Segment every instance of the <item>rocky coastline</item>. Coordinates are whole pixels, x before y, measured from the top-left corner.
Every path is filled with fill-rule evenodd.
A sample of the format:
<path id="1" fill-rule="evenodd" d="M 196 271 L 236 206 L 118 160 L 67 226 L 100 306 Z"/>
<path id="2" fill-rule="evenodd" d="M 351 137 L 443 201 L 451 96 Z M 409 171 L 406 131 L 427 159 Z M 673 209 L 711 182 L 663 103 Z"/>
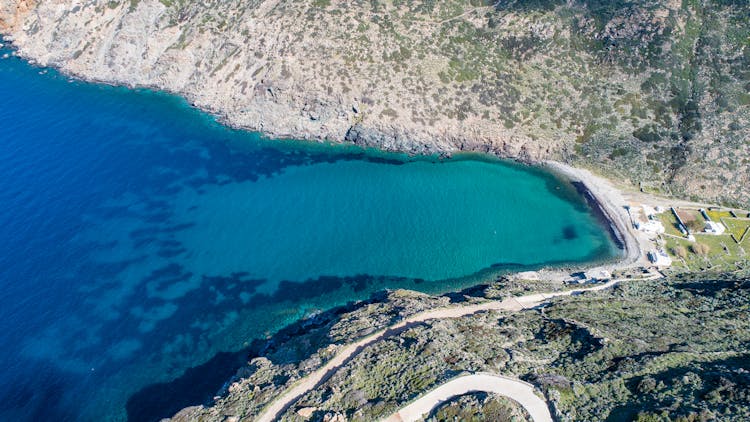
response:
<path id="1" fill-rule="evenodd" d="M 254 0 L 200 3 L 145 0 L 76 3 L 41 0 L 1 0 L 0 29 L 25 58 L 85 80 L 166 91 L 186 98 L 192 105 L 218 116 L 225 124 L 266 134 L 270 137 L 353 143 L 367 147 L 417 154 L 449 155 L 459 151 L 482 152 L 531 164 L 551 160 L 586 167 L 650 189 L 653 193 L 719 202 L 748 203 L 750 196 L 743 187 L 749 182 L 747 138 L 750 116 L 742 78 L 720 79 L 719 83 L 681 79 L 688 73 L 713 78 L 700 61 L 684 63 L 690 56 L 669 46 L 692 42 L 682 28 L 698 19 L 694 10 L 666 0 L 647 6 L 626 6 L 603 15 L 576 1 L 554 7 L 528 6 L 513 3 L 474 7 L 453 1 L 417 8 L 388 4 Z M 743 51 L 744 47 L 730 44 L 743 37 L 720 38 L 727 30 L 742 31 L 730 17 L 744 13 L 734 8 L 719 7 L 702 11 L 724 27 L 705 26 L 706 36 L 716 36 L 720 50 L 705 51 L 707 64 L 723 51 Z M 603 38 L 640 48 L 596 50 Z M 726 75 L 742 67 L 741 58 L 727 59 Z M 694 91 L 707 84 L 723 91 L 712 94 Z M 656 56 L 643 55 L 644 50 L 661 52 Z M 676 100 L 693 97 L 689 105 Z M 684 66 L 696 66 L 686 74 Z"/>
<path id="2" fill-rule="evenodd" d="M 399 152 L 415 155 L 435 155 L 446 158 L 462 152 L 486 154 L 496 158 L 511 160 L 520 164 L 544 168 L 569 180 L 586 200 L 608 230 L 613 241 L 624 253 L 622 259 L 618 259 L 615 265 L 607 264 L 607 268 L 627 268 L 636 263 L 643 255 L 642 244 L 649 244 L 648 240 L 644 239 L 632 230 L 627 220 L 625 209 L 625 201 L 617 188 L 613 187 L 611 182 L 586 170 L 576 167 L 564 162 L 547 159 L 545 155 L 531 155 L 522 147 L 519 154 L 513 153 L 506 148 L 495 149 L 483 144 L 461 142 L 453 138 L 438 138 L 440 142 L 459 143 L 459 148 L 435 149 L 417 140 L 423 135 L 410 136 L 407 129 L 392 127 L 385 130 L 366 127 L 358 123 L 348 128 L 342 138 L 331 138 L 322 133 L 300 132 L 291 132 L 287 130 L 275 129 L 276 125 L 266 126 L 248 126 L 238 122 L 237 116 L 211 107 L 203 107 L 191 100 L 189 94 L 175 92 L 157 85 L 140 85 L 125 83 L 126 87 L 148 89 L 185 97 L 192 106 L 216 117 L 219 122 L 234 129 L 258 132 L 270 139 L 294 139 L 318 142 L 349 143 L 365 148 L 372 148 L 387 152 Z M 121 87 L 124 84 L 113 81 L 91 78 L 83 74 L 71 73 L 64 68 L 50 65 L 72 78 L 87 82 Z M 13 42 L 13 36 L 1 36 L 6 43 L 5 48 L 13 48 L 13 54 L 35 65 L 40 65 L 35 59 L 23 53 Z"/>
<path id="3" fill-rule="evenodd" d="M 357 107 L 353 106 L 351 111 L 341 112 L 341 105 L 319 104 L 316 110 L 327 115 L 353 114 L 346 120 L 309 125 L 305 118 L 300 125 L 297 116 L 300 112 L 294 104 L 278 103 L 276 97 L 257 99 L 252 108 L 259 110 L 270 110 L 255 118 L 249 119 L 246 113 L 249 108 L 239 111 L 222 107 L 213 100 L 209 101 L 193 92 L 182 90 L 156 82 L 145 82 L 128 78 L 108 78 L 73 68 L 63 63 L 43 60 L 38 52 L 26 49 L 12 35 L 3 35 L 2 39 L 8 48 L 12 48 L 15 55 L 37 66 L 54 68 L 71 78 L 86 82 L 114 86 L 123 86 L 133 89 L 147 89 L 183 97 L 189 105 L 214 116 L 222 124 L 233 129 L 257 132 L 270 139 L 292 139 L 323 143 L 349 143 L 365 148 L 370 148 L 413 155 L 434 155 L 447 158 L 458 152 L 472 152 L 489 154 L 497 158 L 513 160 L 527 165 L 538 165 L 548 159 L 561 157 L 551 149 L 543 150 L 524 143 L 515 138 L 507 140 L 494 140 L 488 135 L 470 135 L 474 131 L 462 132 L 465 128 L 452 128 L 437 132 L 409 124 L 386 122 L 363 122 L 357 116 Z M 309 122 L 315 122 L 319 119 L 313 115 Z"/>

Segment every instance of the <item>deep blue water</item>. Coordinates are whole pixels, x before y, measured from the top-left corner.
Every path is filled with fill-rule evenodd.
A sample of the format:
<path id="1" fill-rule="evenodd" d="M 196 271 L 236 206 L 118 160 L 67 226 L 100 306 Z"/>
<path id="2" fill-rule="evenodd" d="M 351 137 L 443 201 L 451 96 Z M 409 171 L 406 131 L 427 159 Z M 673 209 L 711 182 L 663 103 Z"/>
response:
<path id="1" fill-rule="evenodd" d="M 214 392 L 242 360 L 235 352 L 313 311 L 368 297 L 374 290 L 403 287 L 436 293 L 461 288 L 491 277 L 506 268 L 518 269 L 610 258 L 616 252 L 606 234 L 568 183 L 542 172 L 488 159 L 417 159 L 338 146 L 264 140 L 256 134 L 230 130 L 171 95 L 71 81 L 53 71 L 42 71 L 14 58 L 0 61 L 0 349 L 0 420 L 137 420 L 169 415 L 175 406 L 199 403 Z M 187 370 L 203 365 L 204 374 L 185 383 Z M 188 398 L 188 403 L 176 403 L 174 397 Z"/>

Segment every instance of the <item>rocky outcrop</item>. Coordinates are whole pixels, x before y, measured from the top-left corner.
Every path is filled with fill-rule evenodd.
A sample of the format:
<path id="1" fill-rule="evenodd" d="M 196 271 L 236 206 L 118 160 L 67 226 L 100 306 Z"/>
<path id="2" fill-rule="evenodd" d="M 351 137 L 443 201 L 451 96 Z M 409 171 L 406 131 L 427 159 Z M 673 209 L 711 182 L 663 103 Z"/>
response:
<path id="1" fill-rule="evenodd" d="M 21 1 L 0 1 L 0 32 L 7 33 L 12 33 L 18 30 L 22 25 L 27 14 L 35 7 L 36 3 L 34 0 L 25 0 Z"/>

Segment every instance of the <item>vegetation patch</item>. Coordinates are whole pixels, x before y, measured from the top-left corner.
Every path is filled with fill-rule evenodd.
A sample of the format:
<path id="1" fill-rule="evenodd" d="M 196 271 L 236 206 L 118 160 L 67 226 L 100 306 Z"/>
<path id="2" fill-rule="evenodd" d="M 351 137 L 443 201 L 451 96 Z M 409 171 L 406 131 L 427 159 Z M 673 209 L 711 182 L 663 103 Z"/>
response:
<path id="1" fill-rule="evenodd" d="M 658 214 L 659 221 L 661 221 L 665 228 L 666 233 L 673 236 L 684 237 L 684 234 L 680 230 L 680 225 L 673 213 L 669 212 L 665 212 Z"/>
<path id="2" fill-rule="evenodd" d="M 746 240 L 748 231 L 750 231 L 750 219 L 745 219 L 723 218 L 721 221 L 726 227 L 729 232 L 737 243 L 741 243 Z"/>
<path id="3" fill-rule="evenodd" d="M 453 398 L 435 408 L 425 420 L 427 422 L 443 422 L 466 421 L 476 422 L 483 421 L 510 422 L 521 422 L 531 420 L 530 415 L 517 403 L 505 397 L 499 395 L 484 393 L 472 393 Z"/>
<path id="4" fill-rule="evenodd" d="M 725 218 L 731 218 L 735 217 L 730 211 L 724 210 L 710 209 L 706 211 L 706 212 L 711 220 L 714 221 L 720 221 Z"/>
<path id="5" fill-rule="evenodd" d="M 737 244 L 729 234 L 720 235 L 696 234 L 694 243 L 685 238 L 664 237 L 665 250 L 676 262 L 672 270 L 677 272 L 688 271 L 735 271 L 750 268 L 750 258 L 742 246 Z"/>

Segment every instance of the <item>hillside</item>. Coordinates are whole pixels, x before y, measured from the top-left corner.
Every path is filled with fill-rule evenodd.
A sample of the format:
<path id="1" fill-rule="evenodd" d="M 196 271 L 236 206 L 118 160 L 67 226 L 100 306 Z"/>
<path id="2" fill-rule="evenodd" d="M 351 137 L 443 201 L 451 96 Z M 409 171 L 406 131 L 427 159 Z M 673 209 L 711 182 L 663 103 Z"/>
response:
<path id="1" fill-rule="evenodd" d="M 485 151 L 529 161 L 551 158 L 594 169 L 656 192 L 740 204 L 750 201 L 750 141 L 750 3 L 745 0 L 532 1 L 430 0 L 351 1 L 335 0 L 241 0 L 193 2 L 181 0 L 80 1 L 38 0 L 0 0 L 0 32 L 8 35 L 22 55 L 87 79 L 169 90 L 187 97 L 193 104 L 223 116 L 230 124 L 265 132 L 270 136 L 348 141 L 412 153 L 448 153 L 458 150 Z"/>
<path id="2" fill-rule="evenodd" d="M 426 321 L 373 345 L 348 362 L 327 381 L 301 397 L 280 419 L 289 421 L 380 420 L 430 389 L 462 374 L 488 372 L 517 377 L 533 383 L 543 391 L 558 421 L 624 420 L 651 421 L 742 421 L 750 417 L 750 377 L 748 373 L 748 283 L 746 273 L 730 275 L 681 275 L 654 281 L 630 281 L 608 290 L 558 299 L 545 309 L 512 313 L 489 311 L 459 318 Z M 271 339 L 263 353 L 252 358 L 213 406 L 188 407 L 174 416 L 173 421 L 252 419 L 266 403 L 327 360 L 341 347 L 342 338 L 378 329 L 383 323 L 382 316 L 413 314 L 416 309 L 440 305 L 440 298 L 399 291 L 350 309 L 333 310 L 304 321 Z M 504 280 L 466 293 L 468 298 L 506 296 L 511 290 Z M 477 412 L 470 400 L 445 412 Z M 301 350 L 318 349 L 310 357 Z M 461 294 L 452 294 L 451 300 L 461 300 Z"/>

